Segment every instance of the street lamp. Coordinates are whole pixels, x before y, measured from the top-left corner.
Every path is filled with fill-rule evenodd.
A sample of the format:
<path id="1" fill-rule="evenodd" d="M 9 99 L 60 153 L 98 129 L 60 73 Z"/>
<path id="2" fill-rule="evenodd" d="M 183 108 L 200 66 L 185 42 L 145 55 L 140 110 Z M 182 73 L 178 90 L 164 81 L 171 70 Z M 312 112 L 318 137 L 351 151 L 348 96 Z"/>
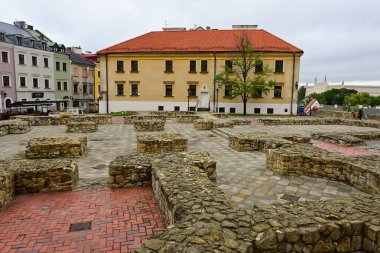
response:
<path id="1" fill-rule="evenodd" d="M 219 88 L 217 88 L 216 91 L 217 91 L 216 104 L 216 111 L 218 114 L 219 110 L 218 103 L 218 98 Z"/>
<path id="2" fill-rule="evenodd" d="M 188 88 L 187 91 L 188 105 L 188 111 L 190 111 L 189 101 L 190 97 L 190 88 Z"/>

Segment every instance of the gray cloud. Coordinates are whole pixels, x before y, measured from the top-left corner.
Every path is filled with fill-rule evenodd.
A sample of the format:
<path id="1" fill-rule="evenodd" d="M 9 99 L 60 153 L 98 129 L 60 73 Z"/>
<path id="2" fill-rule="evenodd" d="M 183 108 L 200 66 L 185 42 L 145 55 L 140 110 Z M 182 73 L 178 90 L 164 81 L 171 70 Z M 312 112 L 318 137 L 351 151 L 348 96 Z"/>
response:
<path id="1" fill-rule="evenodd" d="M 298 0 L 273 0 L 269 1 L 249 0 L 194 0 L 190 1 L 178 0 L 130 0 L 126 1 L 120 0 L 95 1 L 85 0 L 72 1 L 68 0 L 55 1 L 41 0 L 26 1 L 22 0 L 0 0 L 0 4 L 2 11 L 2 21 L 10 23 L 16 20 L 23 20 L 39 29 L 56 41 L 68 45 L 80 45 L 83 49 L 95 52 L 99 50 L 150 31 L 156 31 L 165 26 L 181 26 L 189 28 L 199 25 L 222 29 L 229 29 L 232 24 L 259 24 L 260 28 L 264 29 L 303 49 L 305 53 L 302 59 L 300 82 L 313 82 L 315 75 L 322 79 L 326 73 L 330 81 L 380 80 L 380 31 L 378 27 L 380 23 L 380 1 L 374 0 L 351 1 L 345 0 L 316 0 L 312 1 Z"/>

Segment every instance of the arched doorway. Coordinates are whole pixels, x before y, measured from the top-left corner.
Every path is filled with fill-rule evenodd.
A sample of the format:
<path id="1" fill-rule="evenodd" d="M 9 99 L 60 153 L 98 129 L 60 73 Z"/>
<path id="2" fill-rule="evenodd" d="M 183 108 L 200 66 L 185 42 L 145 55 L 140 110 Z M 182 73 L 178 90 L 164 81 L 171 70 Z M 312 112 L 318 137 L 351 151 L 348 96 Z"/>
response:
<path id="1" fill-rule="evenodd" d="M 5 107 L 6 109 L 10 109 L 11 107 L 11 105 L 13 102 L 11 98 L 6 98 L 4 102 L 5 102 Z"/>

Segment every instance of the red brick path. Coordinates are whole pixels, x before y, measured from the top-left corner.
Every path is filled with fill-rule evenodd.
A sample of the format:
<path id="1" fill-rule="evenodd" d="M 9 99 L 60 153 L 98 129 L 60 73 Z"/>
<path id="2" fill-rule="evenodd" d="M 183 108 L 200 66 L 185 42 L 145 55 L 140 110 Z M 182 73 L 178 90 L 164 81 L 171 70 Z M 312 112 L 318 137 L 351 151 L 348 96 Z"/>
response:
<path id="1" fill-rule="evenodd" d="M 104 189 L 73 192 L 19 195 L 0 215 L 0 252 L 128 252 L 142 244 L 156 232 L 163 229 L 163 222 L 151 188 L 134 188 L 132 189 L 118 189 L 114 190 Z M 91 230 L 75 232 L 69 232 L 70 224 L 85 221 L 92 221 Z"/>
<path id="2" fill-rule="evenodd" d="M 369 151 L 347 146 L 342 146 L 335 144 L 330 143 L 321 141 L 314 141 L 313 144 L 316 147 L 335 153 L 339 153 L 350 156 L 365 156 L 380 155 L 379 153 Z"/>

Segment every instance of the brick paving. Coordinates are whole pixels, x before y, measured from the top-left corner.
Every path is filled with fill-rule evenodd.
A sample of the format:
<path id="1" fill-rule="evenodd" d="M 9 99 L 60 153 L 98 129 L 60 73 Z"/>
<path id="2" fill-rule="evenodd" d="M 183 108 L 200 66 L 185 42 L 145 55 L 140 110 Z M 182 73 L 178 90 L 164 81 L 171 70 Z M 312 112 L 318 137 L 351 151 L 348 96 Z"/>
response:
<path id="1" fill-rule="evenodd" d="M 51 193 L 20 195 L 0 214 L 0 252 L 124 252 L 128 252 L 138 247 L 155 233 L 163 229 L 163 222 L 151 188 L 135 188 L 131 189 L 102 189 L 60 193 Z M 91 221 L 91 230 L 69 232 L 71 223 Z"/>

